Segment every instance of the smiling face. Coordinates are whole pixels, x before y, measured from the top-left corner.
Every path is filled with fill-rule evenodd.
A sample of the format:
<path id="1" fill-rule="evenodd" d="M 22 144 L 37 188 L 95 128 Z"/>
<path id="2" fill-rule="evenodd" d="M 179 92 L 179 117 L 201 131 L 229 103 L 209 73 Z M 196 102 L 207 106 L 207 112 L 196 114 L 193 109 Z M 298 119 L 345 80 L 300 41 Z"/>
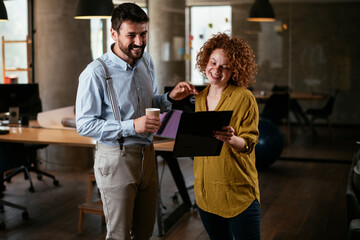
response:
<path id="1" fill-rule="evenodd" d="M 147 23 L 138 23 L 127 20 L 122 23 L 119 30 L 119 33 L 111 27 L 111 34 L 112 38 L 115 42 L 115 45 L 113 49 L 114 53 L 132 66 L 133 66 L 136 60 L 141 58 L 143 54 L 146 45 L 147 35 Z"/>
<path id="2" fill-rule="evenodd" d="M 227 84 L 230 78 L 232 73 L 232 69 L 229 66 L 228 60 L 225 55 L 225 54 L 222 49 L 218 49 L 213 50 L 209 58 L 209 60 L 206 66 L 205 73 L 208 80 L 211 85 L 216 85 L 219 87 L 223 87 L 227 86 Z"/>

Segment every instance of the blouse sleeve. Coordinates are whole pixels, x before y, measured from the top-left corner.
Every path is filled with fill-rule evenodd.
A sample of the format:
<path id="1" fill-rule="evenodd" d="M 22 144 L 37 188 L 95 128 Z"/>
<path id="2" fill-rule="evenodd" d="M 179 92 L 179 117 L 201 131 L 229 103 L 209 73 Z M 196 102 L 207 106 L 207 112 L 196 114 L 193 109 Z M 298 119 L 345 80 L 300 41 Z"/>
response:
<path id="1" fill-rule="evenodd" d="M 258 141 L 259 133 L 258 127 L 259 119 L 258 107 L 255 98 L 251 98 L 248 105 L 246 106 L 242 105 L 242 106 L 239 112 L 244 114 L 241 116 L 237 116 L 239 117 L 238 122 L 239 125 L 238 136 L 243 138 L 245 140 L 246 144 L 246 148 L 240 152 L 246 153 L 250 153 L 254 148 Z"/>

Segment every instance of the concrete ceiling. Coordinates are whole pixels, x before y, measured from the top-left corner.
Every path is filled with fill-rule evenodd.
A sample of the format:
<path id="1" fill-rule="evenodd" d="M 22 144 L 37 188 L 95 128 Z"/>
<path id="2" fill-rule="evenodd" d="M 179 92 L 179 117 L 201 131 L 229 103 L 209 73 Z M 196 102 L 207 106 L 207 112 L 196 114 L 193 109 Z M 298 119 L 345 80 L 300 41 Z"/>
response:
<path id="1" fill-rule="evenodd" d="M 256 0 L 202 0 L 185 0 L 186 4 L 186 6 L 191 6 L 212 5 L 229 5 L 248 4 L 252 3 Z M 329 3 L 342 2 L 340 3 L 349 2 L 360 2 L 360 0 L 269 0 L 271 4 L 272 3 Z M 135 0 L 132 2 L 134 2 L 140 6 L 145 7 L 146 7 L 146 2 L 149 1 L 154 1 L 152 0 Z M 128 2 L 128 0 L 113 0 L 114 5 L 115 4 L 119 4 L 124 2 Z M 154 0 L 157 1 L 159 0 Z M 175 0 L 178 1 L 180 0 Z"/>

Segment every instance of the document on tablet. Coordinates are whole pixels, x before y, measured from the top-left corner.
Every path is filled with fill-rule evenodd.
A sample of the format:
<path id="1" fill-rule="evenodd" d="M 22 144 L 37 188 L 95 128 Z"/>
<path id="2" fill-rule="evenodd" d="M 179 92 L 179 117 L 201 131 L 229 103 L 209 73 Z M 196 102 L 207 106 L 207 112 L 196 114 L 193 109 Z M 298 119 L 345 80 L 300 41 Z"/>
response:
<path id="1" fill-rule="evenodd" d="M 223 145 L 223 142 L 213 137 L 213 132 L 216 130 L 220 130 L 222 126 L 228 126 L 230 122 L 232 115 L 233 111 L 208 111 L 206 112 L 182 113 L 177 132 L 175 140 L 174 148 L 173 152 L 175 157 L 207 156 L 219 156 Z"/>

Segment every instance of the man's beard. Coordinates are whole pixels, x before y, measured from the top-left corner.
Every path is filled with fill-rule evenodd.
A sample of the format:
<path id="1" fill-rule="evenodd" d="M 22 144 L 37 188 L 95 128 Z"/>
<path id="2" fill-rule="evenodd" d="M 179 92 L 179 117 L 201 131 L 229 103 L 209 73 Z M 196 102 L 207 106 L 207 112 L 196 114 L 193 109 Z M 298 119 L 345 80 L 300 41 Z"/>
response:
<path id="1" fill-rule="evenodd" d="M 142 46 L 137 46 L 139 45 L 132 44 L 127 47 L 123 46 L 120 41 L 118 41 L 118 45 L 120 50 L 126 55 L 130 58 L 134 60 L 136 60 L 141 58 L 144 52 L 145 46 L 147 45 L 143 44 Z M 136 49 L 139 48 L 141 49 L 141 52 L 139 54 L 135 55 L 131 52 L 132 49 Z"/>

